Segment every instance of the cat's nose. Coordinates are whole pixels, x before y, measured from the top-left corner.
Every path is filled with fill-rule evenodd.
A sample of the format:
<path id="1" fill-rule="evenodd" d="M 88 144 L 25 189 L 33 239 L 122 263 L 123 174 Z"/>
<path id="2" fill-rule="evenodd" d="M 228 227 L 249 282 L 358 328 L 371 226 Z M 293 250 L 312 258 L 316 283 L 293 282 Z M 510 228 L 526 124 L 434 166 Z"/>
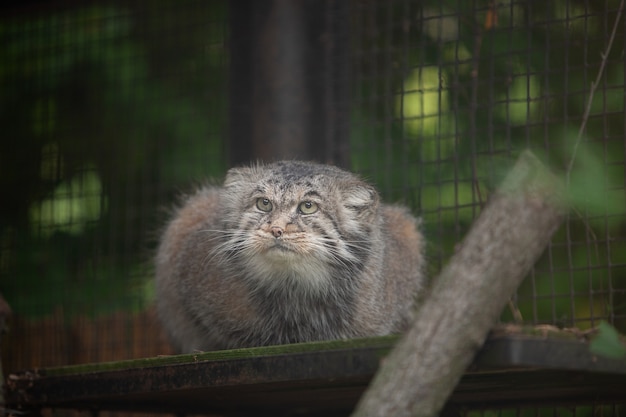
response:
<path id="1" fill-rule="evenodd" d="M 272 226 L 270 230 L 272 234 L 275 238 L 280 238 L 282 237 L 284 232 L 283 228 L 282 228 L 278 226 Z"/>

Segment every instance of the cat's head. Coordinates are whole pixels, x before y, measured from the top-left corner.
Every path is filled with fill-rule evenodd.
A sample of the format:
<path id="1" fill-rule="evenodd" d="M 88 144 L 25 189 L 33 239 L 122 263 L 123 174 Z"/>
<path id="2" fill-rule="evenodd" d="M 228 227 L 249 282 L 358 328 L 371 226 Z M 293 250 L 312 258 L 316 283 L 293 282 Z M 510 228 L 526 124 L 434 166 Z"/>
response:
<path id="1" fill-rule="evenodd" d="M 312 292 L 324 292 L 328 290 L 332 279 L 340 273 L 353 275 L 364 266 L 371 254 L 371 234 L 378 221 L 379 197 L 375 189 L 355 175 L 335 167 L 299 161 L 284 161 L 266 165 L 258 164 L 250 167 L 234 168 L 229 171 L 225 180 L 221 207 L 224 218 L 224 229 L 231 231 L 228 244 L 219 246 L 229 254 L 218 258 L 232 263 L 268 286 L 295 285 Z"/>

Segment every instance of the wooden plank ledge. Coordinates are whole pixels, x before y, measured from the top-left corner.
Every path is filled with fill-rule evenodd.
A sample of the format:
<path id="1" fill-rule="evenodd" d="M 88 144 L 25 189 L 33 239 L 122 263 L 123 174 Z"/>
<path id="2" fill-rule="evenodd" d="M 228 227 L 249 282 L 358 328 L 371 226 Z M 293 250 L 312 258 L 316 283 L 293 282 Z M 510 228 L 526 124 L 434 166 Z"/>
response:
<path id="1" fill-rule="evenodd" d="M 347 415 L 354 407 L 379 365 L 398 338 L 397 336 L 289 345 L 170 356 L 115 362 L 80 365 L 25 371 L 8 375 L 6 391 L 7 408 L 26 411 L 47 408 L 212 414 L 233 416 L 242 415 L 278 415 L 288 411 L 301 415 Z M 522 404 L 576 404 L 626 401 L 626 362 L 593 356 L 585 338 L 573 333 L 535 329 L 510 328 L 492 333 L 450 398 L 448 406 L 478 408 Z"/>

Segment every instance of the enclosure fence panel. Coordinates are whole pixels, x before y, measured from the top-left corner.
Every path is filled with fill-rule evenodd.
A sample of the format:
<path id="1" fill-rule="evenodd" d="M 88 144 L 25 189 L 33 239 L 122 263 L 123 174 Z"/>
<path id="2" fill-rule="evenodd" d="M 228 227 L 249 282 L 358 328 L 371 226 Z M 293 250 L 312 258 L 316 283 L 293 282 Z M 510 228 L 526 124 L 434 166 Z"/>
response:
<path id="1" fill-rule="evenodd" d="M 187 2 L 184 7 L 172 1 L 125 2 L 53 3 L 22 10 L 9 10 L 1 20 L 1 116 L 8 129 L 0 144 L 0 182 L 3 192 L 0 222 L 0 290 L 15 312 L 10 334 L 3 341 L 2 351 L 7 370 L 148 356 L 170 352 L 152 312 L 152 256 L 157 235 L 179 195 L 210 177 L 220 177 L 226 168 L 225 143 L 227 120 L 227 6 L 225 2 Z"/>
<path id="2" fill-rule="evenodd" d="M 429 246 L 432 277 L 445 264 L 498 183 L 521 150 L 529 147 L 559 175 L 567 176 L 574 209 L 516 295 L 513 309 L 504 313 L 503 320 L 508 322 L 517 317 L 526 323 L 588 328 L 605 319 L 624 331 L 626 324 L 625 180 L 624 73 L 624 18 L 617 20 L 621 2 L 560 1 L 556 2 L 465 2 L 353 1 L 353 92 L 352 161 L 355 169 L 376 180 L 388 200 L 407 203 L 422 215 Z"/>

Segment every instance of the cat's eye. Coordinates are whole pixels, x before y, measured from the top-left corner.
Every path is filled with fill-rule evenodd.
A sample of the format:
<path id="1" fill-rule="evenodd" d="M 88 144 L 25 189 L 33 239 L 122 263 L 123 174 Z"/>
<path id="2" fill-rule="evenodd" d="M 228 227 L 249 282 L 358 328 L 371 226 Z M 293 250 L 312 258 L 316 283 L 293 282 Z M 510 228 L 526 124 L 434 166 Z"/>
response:
<path id="1" fill-rule="evenodd" d="M 317 204 L 309 201 L 305 201 L 305 202 L 300 203 L 298 207 L 299 211 L 303 214 L 311 214 L 315 213 L 318 209 L 318 208 Z"/>
<path id="2" fill-rule="evenodd" d="M 270 212 L 273 208 L 272 204 L 270 200 L 266 198 L 258 198 L 256 202 L 256 207 L 260 210 L 264 212 Z"/>

